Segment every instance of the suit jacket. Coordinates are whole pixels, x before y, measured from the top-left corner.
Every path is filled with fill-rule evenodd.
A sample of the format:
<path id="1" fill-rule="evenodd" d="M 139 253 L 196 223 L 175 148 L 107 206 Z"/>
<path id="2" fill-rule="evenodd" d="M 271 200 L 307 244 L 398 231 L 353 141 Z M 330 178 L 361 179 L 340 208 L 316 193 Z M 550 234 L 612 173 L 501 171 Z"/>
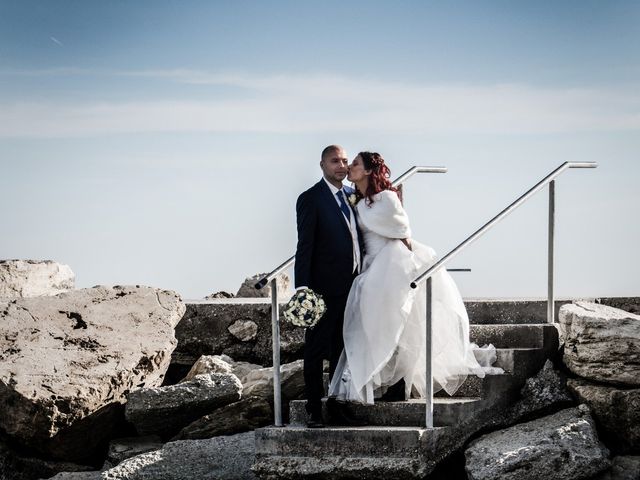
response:
<path id="1" fill-rule="evenodd" d="M 298 239 L 294 272 L 296 287 L 306 286 L 322 295 L 339 295 L 348 293 L 353 280 L 353 252 L 352 237 L 344 216 L 325 180 L 321 178 L 319 182 L 299 196 L 296 206 Z M 357 226 L 361 259 L 364 257 L 362 236 Z M 356 215 L 352 208 L 352 215 Z"/>

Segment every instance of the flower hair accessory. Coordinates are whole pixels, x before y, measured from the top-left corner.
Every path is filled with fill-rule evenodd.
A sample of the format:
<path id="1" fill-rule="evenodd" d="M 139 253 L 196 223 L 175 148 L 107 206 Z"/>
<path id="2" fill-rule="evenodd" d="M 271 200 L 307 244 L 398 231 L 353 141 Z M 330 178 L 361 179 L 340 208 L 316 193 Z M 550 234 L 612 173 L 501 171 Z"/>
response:
<path id="1" fill-rule="evenodd" d="M 283 315 L 286 320 L 295 326 L 310 328 L 314 327 L 318 322 L 326 310 L 326 305 L 321 295 L 317 294 L 311 289 L 307 288 L 295 292 L 289 301 L 285 306 L 283 310 Z"/>

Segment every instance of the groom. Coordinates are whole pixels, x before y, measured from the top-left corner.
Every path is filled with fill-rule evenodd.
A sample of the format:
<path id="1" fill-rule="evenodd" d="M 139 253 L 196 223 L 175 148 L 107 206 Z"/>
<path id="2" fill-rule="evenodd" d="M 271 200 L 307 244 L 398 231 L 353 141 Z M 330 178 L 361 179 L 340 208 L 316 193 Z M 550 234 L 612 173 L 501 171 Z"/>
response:
<path id="1" fill-rule="evenodd" d="M 337 145 L 331 145 L 322 150 L 320 166 L 324 176 L 319 182 L 299 196 L 296 206 L 298 239 L 295 260 L 295 289 L 308 288 L 323 296 L 327 310 L 316 326 L 305 331 L 304 370 L 306 409 L 310 416 L 308 426 L 314 428 L 322 427 L 321 400 L 324 394 L 323 369 L 323 360 L 328 359 L 330 363 L 330 377 L 334 372 L 344 345 L 342 333 L 346 302 L 353 280 L 360 270 L 363 248 L 355 215 L 347 200 L 353 190 L 341 184 L 348 174 L 348 160 L 344 149 Z M 330 403 L 330 414 L 344 420 L 346 415 L 340 414 L 336 403 Z"/>

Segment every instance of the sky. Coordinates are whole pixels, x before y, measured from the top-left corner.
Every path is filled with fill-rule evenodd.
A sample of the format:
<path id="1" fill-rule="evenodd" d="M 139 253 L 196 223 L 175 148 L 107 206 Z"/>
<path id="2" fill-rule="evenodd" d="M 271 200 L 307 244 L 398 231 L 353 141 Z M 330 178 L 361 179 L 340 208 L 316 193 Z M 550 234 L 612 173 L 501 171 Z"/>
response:
<path id="1" fill-rule="evenodd" d="M 598 162 L 598 169 L 566 171 L 556 182 L 556 292 L 559 297 L 638 296 L 640 225 L 640 1 L 470 1 L 324 2 L 192 1 L 0 0 L 0 258 L 51 259 L 72 266 L 78 288 L 102 284 L 140 284 L 175 290 L 186 299 L 197 299 L 220 290 L 235 292 L 246 277 L 271 270 L 296 251 L 295 202 L 298 195 L 320 179 L 319 156 L 326 144 L 343 144 L 351 159 L 362 149 L 381 152 L 395 177 L 415 165 L 448 167 L 448 174 L 420 174 L 406 183 L 404 196 L 415 239 L 445 254 L 564 161 Z M 542 191 L 454 259 L 449 267 L 473 269 L 454 275 L 464 297 L 542 297 L 546 295 L 547 193 Z"/>

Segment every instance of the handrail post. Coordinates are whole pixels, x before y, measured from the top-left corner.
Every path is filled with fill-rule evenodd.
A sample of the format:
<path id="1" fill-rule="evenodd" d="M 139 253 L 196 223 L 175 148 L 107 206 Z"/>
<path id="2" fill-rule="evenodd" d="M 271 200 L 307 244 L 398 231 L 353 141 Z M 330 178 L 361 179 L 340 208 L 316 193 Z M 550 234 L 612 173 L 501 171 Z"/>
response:
<path id="1" fill-rule="evenodd" d="M 548 220 L 548 287 L 547 310 L 547 322 L 553 324 L 555 320 L 554 281 L 554 245 L 555 223 L 555 180 L 552 180 L 549 184 Z"/>
<path id="2" fill-rule="evenodd" d="M 430 276 L 426 282 L 426 333 L 425 354 L 426 368 L 425 372 L 426 380 L 425 388 L 426 408 L 426 428 L 433 428 L 433 390 L 432 367 L 432 279 Z"/>
<path id="3" fill-rule="evenodd" d="M 281 393 L 280 351 L 279 310 L 277 288 L 277 279 L 273 278 L 270 282 L 271 286 L 271 303 L 272 325 L 273 378 L 274 400 L 274 422 L 275 426 L 279 427 L 283 426 L 282 416 Z"/>

